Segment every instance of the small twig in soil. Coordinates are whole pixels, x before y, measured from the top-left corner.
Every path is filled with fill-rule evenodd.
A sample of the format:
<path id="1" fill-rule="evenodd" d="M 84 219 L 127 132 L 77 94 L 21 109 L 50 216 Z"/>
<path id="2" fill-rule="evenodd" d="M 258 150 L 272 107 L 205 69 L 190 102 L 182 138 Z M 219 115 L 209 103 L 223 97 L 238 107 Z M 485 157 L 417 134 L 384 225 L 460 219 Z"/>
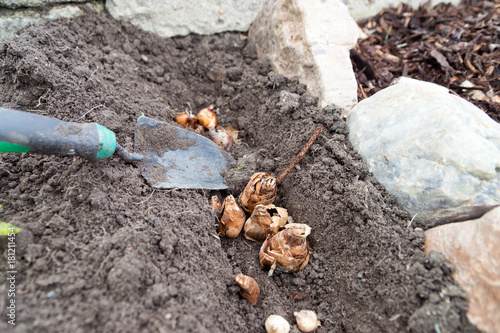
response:
<path id="1" fill-rule="evenodd" d="M 39 97 L 37 105 L 34 107 L 39 107 L 43 103 L 42 100 L 46 100 L 46 98 L 50 91 L 50 89 L 47 89 L 47 90 L 43 95 Z"/>
<path id="2" fill-rule="evenodd" d="M 418 214 L 417 212 L 413 217 L 409 223 L 407 227 L 409 228 Z"/>
<path id="3" fill-rule="evenodd" d="M 146 202 L 152 197 L 156 190 L 157 189 L 153 189 L 153 190 L 149 196 L 145 200 L 138 202 L 133 202 L 133 204 L 138 205 L 142 204 Z"/>
<path id="4" fill-rule="evenodd" d="M 101 104 L 99 105 L 98 105 L 92 108 L 83 114 L 80 118 L 84 118 L 87 114 L 96 109 L 100 107 L 104 107 L 106 105 Z"/>
<path id="5" fill-rule="evenodd" d="M 284 171 L 278 176 L 276 181 L 279 185 L 284 178 L 303 158 L 309 149 L 315 141 L 324 127 L 323 125 L 318 125 L 311 136 L 307 143 L 305 144 L 301 150 Z"/>

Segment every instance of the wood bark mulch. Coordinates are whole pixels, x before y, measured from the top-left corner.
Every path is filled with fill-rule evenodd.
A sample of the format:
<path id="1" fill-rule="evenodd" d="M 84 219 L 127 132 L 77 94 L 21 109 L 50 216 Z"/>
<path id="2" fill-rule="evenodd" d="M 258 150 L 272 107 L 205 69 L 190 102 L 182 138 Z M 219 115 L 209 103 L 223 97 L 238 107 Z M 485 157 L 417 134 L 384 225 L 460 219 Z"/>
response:
<path id="1" fill-rule="evenodd" d="M 390 85 L 393 79 L 403 76 L 431 82 L 447 87 L 453 92 L 475 104 L 496 121 L 500 121 L 500 43 L 499 39 L 500 27 L 500 3 L 480 0 L 466 0 L 460 5 L 441 4 L 433 8 L 425 6 L 413 11 L 406 3 L 396 8 L 384 10 L 372 17 L 358 22 L 366 36 L 358 41 L 356 46 L 351 52 L 351 57 L 359 85 L 358 90 L 359 101 Z"/>

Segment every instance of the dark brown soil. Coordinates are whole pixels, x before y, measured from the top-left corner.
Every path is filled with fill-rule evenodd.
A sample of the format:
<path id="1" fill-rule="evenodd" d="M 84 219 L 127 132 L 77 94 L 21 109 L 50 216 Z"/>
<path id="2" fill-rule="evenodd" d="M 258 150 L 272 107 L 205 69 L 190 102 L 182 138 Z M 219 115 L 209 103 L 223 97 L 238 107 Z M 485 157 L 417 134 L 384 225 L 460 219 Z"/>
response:
<path id="1" fill-rule="evenodd" d="M 141 177 L 137 167 L 116 157 L 93 164 L 80 158 L 6 154 L 0 155 L 0 219 L 23 228 L 17 239 L 17 332 L 263 332 L 266 316 L 278 313 L 294 324 L 293 311 L 310 308 L 319 314 L 322 325 L 316 332 L 476 332 L 466 318 L 467 299 L 451 278 L 452 269 L 437 252 L 425 258 L 420 249 L 425 236 L 371 175 L 346 138 L 347 132 L 340 110 L 332 106 L 320 110 L 303 85 L 269 71 L 250 55 L 244 55 L 245 35 L 229 33 L 215 36 L 161 39 L 101 14 L 89 13 L 84 17 L 29 29 L 0 46 L 0 105 L 76 122 L 97 122 L 116 132 L 120 144 L 132 152 L 135 123 L 140 114 L 170 123 L 174 115 L 187 109 L 194 111 L 215 103 L 221 126 L 231 125 L 240 131 L 241 142 L 231 151 L 237 162 L 225 175 L 230 189 L 225 193 L 196 190 L 152 190 Z M 326 127 L 299 165 L 279 184 L 276 204 L 285 207 L 296 222 L 309 224 L 313 229 L 308 241 L 313 253 L 309 264 L 299 273 L 268 275 L 258 262 L 259 245 L 243 238 L 225 239 L 216 234 L 217 221 L 208 204 L 210 195 L 239 194 L 255 170 L 280 175 L 319 123 Z M 235 276 L 240 272 L 253 276 L 260 286 L 261 298 L 254 307 L 239 296 Z M 2 319 L 0 331 L 11 329 Z M 2 257 L 0 267 L 6 267 L 6 259 Z M 8 284 L 1 283 L 3 295 Z M 5 281 L 3 268 L 0 277 Z"/>

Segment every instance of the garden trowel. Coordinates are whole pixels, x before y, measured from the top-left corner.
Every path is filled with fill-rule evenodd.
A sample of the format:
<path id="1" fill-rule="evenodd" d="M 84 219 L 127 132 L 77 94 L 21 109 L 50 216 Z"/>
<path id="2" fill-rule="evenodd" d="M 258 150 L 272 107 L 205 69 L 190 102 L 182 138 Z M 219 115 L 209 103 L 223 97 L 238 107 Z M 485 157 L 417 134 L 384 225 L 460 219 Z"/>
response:
<path id="1" fill-rule="evenodd" d="M 109 158 L 116 152 L 127 161 L 136 163 L 139 167 L 143 176 L 152 187 L 160 189 L 177 188 L 210 189 L 226 189 L 221 173 L 226 169 L 228 164 L 235 161 L 230 155 L 215 143 L 199 134 L 162 122 L 142 116 L 138 118 L 135 136 L 135 149 L 137 153 L 129 153 L 118 144 L 114 133 L 108 129 L 96 123 L 73 123 L 31 113 L 0 108 L 0 152 L 29 152 L 60 155 L 79 156 L 91 161 L 96 161 Z"/>

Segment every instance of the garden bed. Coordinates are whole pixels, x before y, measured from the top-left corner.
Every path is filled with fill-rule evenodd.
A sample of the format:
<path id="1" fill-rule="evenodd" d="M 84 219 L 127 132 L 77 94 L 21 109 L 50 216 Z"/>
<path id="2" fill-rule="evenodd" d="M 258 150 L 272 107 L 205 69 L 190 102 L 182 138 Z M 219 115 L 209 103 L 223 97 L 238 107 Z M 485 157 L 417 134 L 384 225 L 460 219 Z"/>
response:
<path id="1" fill-rule="evenodd" d="M 402 332 L 409 328 L 415 332 L 475 332 L 465 315 L 467 302 L 464 294 L 451 279 L 452 267 L 438 254 L 426 258 L 420 250 L 425 236 L 372 176 L 347 139 L 347 130 L 339 109 L 332 106 L 319 110 L 316 101 L 296 79 L 286 79 L 260 64 L 253 54 L 245 54 L 245 35 L 235 33 L 162 39 L 105 15 L 88 11 L 84 17 L 33 27 L 0 46 L 0 105 L 76 122 L 97 122 L 114 131 L 120 144 L 132 152 L 136 119 L 141 115 L 172 123 L 173 116 L 188 109 L 194 112 L 214 103 L 221 126 L 231 125 L 239 130 L 241 142 L 230 152 L 237 161 L 225 175 L 228 191 L 181 190 L 154 190 L 141 178 L 138 167 L 117 157 L 95 163 L 72 157 L 4 154 L 0 155 L 0 218 L 23 229 L 17 237 L 17 330 L 22 331 L 80 332 L 99 331 L 142 332 L 262 332 L 266 316 L 278 313 L 294 324 L 293 312 L 306 308 L 318 312 L 322 325 L 316 332 Z M 259 265 L 259 245 L 243 238 L 225 239 L 216 233 L 217 219 L 208 204 L 211 195 L 240 194 L 253 172 L 264 171 L 276 176 L 284 170 L 320 123 L 325 128 L 298 167 L 294 168 L 279 186 L 276 204 L 287 208 L 294 221 L 312 226 L 308 242 L 313 252 L 309 264 L 299 273 L 267 275 L 267 270 Z M 240 297 L 235 277 L 239 272 L 252 276 L 260 284 L 261 298 L 254 307 Z M 8 326 L 2 321 L 0 328 L 4 331 Z"/>

